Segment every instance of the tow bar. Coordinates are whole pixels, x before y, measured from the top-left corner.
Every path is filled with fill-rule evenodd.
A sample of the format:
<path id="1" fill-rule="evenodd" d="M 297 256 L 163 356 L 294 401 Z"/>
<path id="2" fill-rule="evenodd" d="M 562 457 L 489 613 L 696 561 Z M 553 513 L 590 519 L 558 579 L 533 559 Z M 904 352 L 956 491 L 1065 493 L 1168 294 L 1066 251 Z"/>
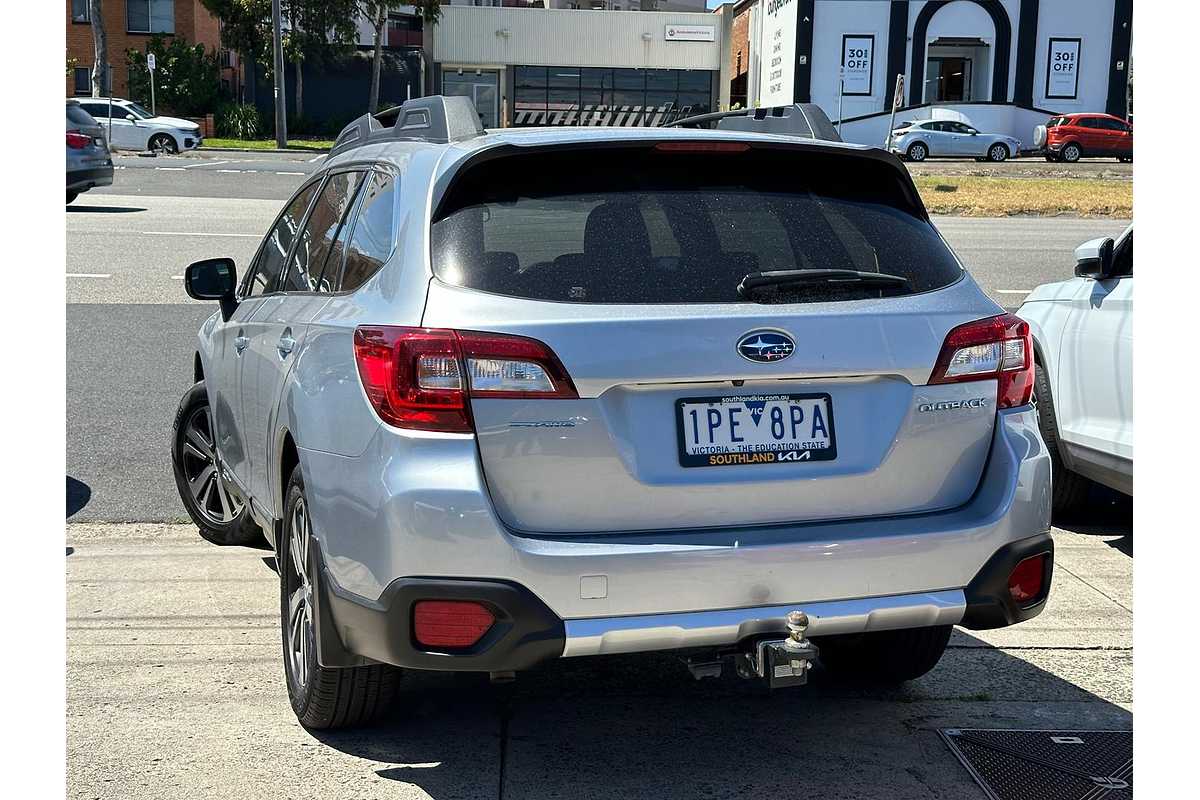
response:
<path id="1" fill-rule="evenodd" d="M 789 634 L 787 638 L 779 640 L 765 639 L 751 640 L 740 650 L 732 654 L 738 676 L 744 679 L 763 679 L 771 689 L 803 685 L 807 683 L 808 672 L 818 656 L 818 647 L 804 637 L 810 621 L 806 613 L 800 610 L 792 610 L 785 618 Z M 719 677 L 723 666 L 722 658 L 719 654 L 716 659 L 687 659 L 686 663 L 694 678 Z"/>

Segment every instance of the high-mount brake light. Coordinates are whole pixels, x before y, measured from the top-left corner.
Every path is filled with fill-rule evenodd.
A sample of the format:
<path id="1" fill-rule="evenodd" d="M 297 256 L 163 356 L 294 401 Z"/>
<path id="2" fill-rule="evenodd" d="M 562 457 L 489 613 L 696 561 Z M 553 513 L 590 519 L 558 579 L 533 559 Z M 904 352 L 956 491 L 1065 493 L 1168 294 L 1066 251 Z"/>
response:
<path id="1" fill-rule="evenodd" d="M 73 149 L 82 149 L 88 146 L 92 141 L 91 137 L 78 131 L 68 131 L 66 134 L 66 146 Z"/>
<path id="2" fill-rule="evenodd" d="M 967 323 L 954 328 L 948 333 L 928 384 L 942 384 L 995 379 L 997 383 L 997 408 L 1001 409 L 1022 406 L 1030 402 L 1033 388 L 1034 372 L 1032 352 L 1032 339 L 1028 323 L 1011 314 L 1004 314 Z"/>
<path id="3" fill-rule="evenodd" d="M 525 399 L 573 399 L 578 397 L 572 381 L 553 350 L 538 340 L 504 334 L 445 329 L 386 326 L 363 326 L 355 330 L 354 346 L 359 375 L 371 404 L 384 422 L 401 428 L 447 432 L 473 432 L 468 402 L 469 398 Z"/>
<path id="4" fill-rule="evenodd" d="M 667 152 L 718 152 L 725 153 L 744 152 L 750 150 L 750 144 L 743 142 L 686 141 L 678 141 L 674 142 L 661 142 L 655 145 L 655 150 Z"/>

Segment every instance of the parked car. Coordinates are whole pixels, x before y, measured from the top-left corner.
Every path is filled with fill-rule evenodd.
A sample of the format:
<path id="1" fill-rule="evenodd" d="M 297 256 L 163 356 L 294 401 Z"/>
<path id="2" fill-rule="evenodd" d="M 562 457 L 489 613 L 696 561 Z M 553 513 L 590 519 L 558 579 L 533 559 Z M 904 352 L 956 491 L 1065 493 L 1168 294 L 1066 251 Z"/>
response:
<path id="1" fill-rule="evenodd" d="M 773 687 L 802 683 L 812 662 L 890 682 L 916 678 L 938 663 L 955 623 L 974 629 L 1011 625 L 1041 613 L 1051 586 L 1050 463 L 1031 404 L 1033 368 L 1029 327 L 983 293 L 933 227 L 904 165 L 879 149 L 740 131 L 578 128 L 483 131 L 469 99 L 427 97 L 348 126 L 323 164 L 284 206 L 239 282 L 232 259 L 201 260 L 185 269 L 188 295 L 221 304 L 198 333 L 192 386 L 177 409 L 172 457 L 180 496 L 204 538 L 241 545 L 267 537 L 277 557 L 285 677 L 293 709 L 304 726 L 319 728 L 359 724 L 374 718 L 394 696 L 399 669 L 487 672 L 500 679 L 555 657 L 686 649 L 696 676 L 718 674 L 726 660 Z"/>
<path id="2" fill-rule="evenodd" d="M 1133 313 L 1133 228 L 1131 224 L 1120 237 L 1092 239 L 1076 248 L 1075 278 L 1041 286 L 1028 296 L 1016 314 L 1029 323 L 1035 348 L 1035 400 L 1041 432 L 1054 464 L 1053 495 L 1055 513 L 1071 514 L 1085 506 L 1092 480 L 1131 497 L 1133 477 L 1132 338 Z"/>
<path id="3" fill-rule="evenodd" d="M 203 141 L 198 124 L 184 119 L 166 116 L 155 116 L 137 103 L 127 100 L 113 98 L 111 116 L 111 140 L 114 147 L 121 150 L 152 151 L 169 154 L 198 148 Z M 108 129 L 110 115 L 108 98 L 85 98 L 78 101 L 82 108 Z"/>
<path id="4" fill-rule="evenodd" d="M 923 161 L 928 157 L 972 157 L 998 162 L 1018 156 L 1021 148 L 1021 140 L 1002 134 L 984 133 L 966 123 L 950 120 L 906 121 L 893 131 L 889 149 L 903 158 L 918 162 Z"/>
<path id="5" fill-rule="evenodd" d="M 1084 157 L 1114 157 L 1123 162 L 1133 161 L 1133 136 L 1132 125 L 1119 117 L 1098 113 L 1074 113 L 1052 117 L 1046 124 L 1035 129 L 1035 146 L 1042 151 L 1047 161 L 1062 161 L 1073 163 Z"/>
<path id="6" fill-rule="evenodd" d="M 78 101 L 67 99 L 66 104 L 66 203 L 71 204 L 79 194 L 97 186 L 112 185 L 114 171 L 103 129 L 93 118 L 82 109 Z"/>

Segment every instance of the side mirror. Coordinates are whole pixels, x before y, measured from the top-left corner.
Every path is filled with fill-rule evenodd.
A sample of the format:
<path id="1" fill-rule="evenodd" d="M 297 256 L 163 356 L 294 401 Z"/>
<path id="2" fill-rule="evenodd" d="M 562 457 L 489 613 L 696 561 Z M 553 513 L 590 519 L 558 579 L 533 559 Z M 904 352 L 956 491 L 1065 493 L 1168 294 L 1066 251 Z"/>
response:
<path id="1" fill-rule="evenodd" d="M 190 297 L 199 300 L 215 300 L 219 302 L 223 320 L 228 321 L 238 305 L 235 295 L 236 287 L 236 271 L 234 261 L 228 258 L 216 258 L 198 261 L 191 264 L 185 269 L 184 280 L 185 290 Z"/>
<path id="2" fill-rule="evenodd" d="M 1114 240 L 1109 237 L 1100 237 L 1081 244 L 1074 252 L 1076 263 L 1074 274 L 1079 277 L 1084 277 L 1101 280 L 1111 276 L 1113 264 Z"/>
<path id="3" fill-rule="evenodd" d="M 136 117 L 132 114 L 127 114 L 125 117 L 126 120 L 131 122 L 136 125 L 137 121 Z"/>

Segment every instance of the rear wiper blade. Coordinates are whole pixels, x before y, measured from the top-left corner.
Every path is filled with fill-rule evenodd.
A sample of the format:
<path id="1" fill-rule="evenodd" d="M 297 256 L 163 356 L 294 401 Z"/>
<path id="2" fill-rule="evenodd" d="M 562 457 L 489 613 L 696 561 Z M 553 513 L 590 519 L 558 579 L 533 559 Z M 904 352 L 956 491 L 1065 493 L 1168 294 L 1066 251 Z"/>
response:
<path id="1" fill-rule="evenodd" d="M 749 273 L 745 276 L 737 286 L 737 291 L 740 296 L 748 298 L 751 293 L 760 288 L 795 285 L 818 284 L 829 286 L 844 285 L 855 288 L 872 287 L 907 287 L 909 283 L 908 279 L 902 276 L 885 273 L 843 269 L 811 269 L 807 270 L 781 270 Z"/>

